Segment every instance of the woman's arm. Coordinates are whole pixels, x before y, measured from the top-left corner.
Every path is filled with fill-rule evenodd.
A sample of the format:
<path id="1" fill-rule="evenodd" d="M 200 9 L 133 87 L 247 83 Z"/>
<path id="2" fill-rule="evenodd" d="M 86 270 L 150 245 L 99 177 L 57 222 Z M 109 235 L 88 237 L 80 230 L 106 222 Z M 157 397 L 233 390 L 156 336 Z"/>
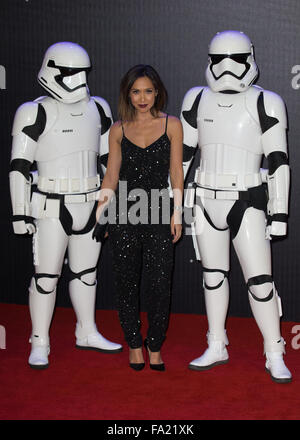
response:
<path id="1" fill-rule="evenodd" d="M 168 133 L 171 143 L 170 166 L 170 177 L 174 200 L 174 211 L 171 220 L 171 232 L 174 236 L 173 243 L 179 240 L 182 230 L 182 202 L 184 186 L 184 179 L 182 162 L 183 154 L 183 131 L 181 122 L 176 117 L 169 117 Z"/>
<path id="2" fill-rule="evenodd" d="M 98 221 L 103 211 L 110 201 L 117 187 L 119 179 L 119 174 L 122 160 L 121 149 L 121 144 L 122 134 L 121 125 L 119 121 L 111 126 L 109 137 L 109 153 L 106 173 L 102 182 L 96 216 L 97 221 Z"/>

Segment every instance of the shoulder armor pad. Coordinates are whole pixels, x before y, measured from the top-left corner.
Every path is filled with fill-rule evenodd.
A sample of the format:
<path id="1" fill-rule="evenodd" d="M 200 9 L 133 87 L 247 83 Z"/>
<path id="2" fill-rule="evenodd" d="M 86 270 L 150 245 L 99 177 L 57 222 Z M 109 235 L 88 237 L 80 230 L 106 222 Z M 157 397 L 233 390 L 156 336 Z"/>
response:
<path id="1" fill-rule="evenodd" d="M 90 98 L 92 99 L 102 107 L 105 112 L 105 113 L 108 117 L 112 117 L 112 115 L 110 107 L 108 103 L 105 99 L 102 98 L 97 96 L 94 96 Z"/>
<path id="2" fill-rule="evenodd" d="M 264 91 L 261 87 L 257 86 L 252 86 L 246 91 L 240 93 L 244 93 L 248 100 L 250 96 L 250 99 L 253 98 L 257 100 L 257 99 L 260 94 L 260 93 Z"/>
<path id="3" fill-rule="evenodd" d="M 109 129 L 112 123 L 112 116 L 110 107 L 108 103 L 103 98 L 97 97 L 91 97 L 95 103 L 97 107 L 101 120 L 101 135 L 105 134 Z"/>
<path id="4" fill-rule="evenodd" d="M 44 102 L 50 99 L 53 99 L 47 96 L 42 96 L 37 98 L 33 101 L 37 103 L 41 102 Z"/>
<path id="5" fill-rule="evenodd" d="M 188 91 L 185 95 L 184 97 L 183 104 L 185 107 L 185 108 L 190 106 L 193 105 L 194 102 L 197 97 L 201 91 L 203 91 L 205 87 L 200 87 L 199 85 L 198 87 L 194 87 L 189 90 Z"/>
<path id="6" fill-rule="evenodd" d="M 246 107 L 249 113 L 253 119 L 258 125 L 259 126 L 261 125 L 260 122 L 258 111 L 258 104 L 257 106 L 259 96 L 260 94 L 263 90 L 260 86 L 254 85 L 256 86 L 252 86 L 246 91 L 241 93 L 243 93 L 244 94 Z"/>
<path id="7" fill-rule="evenodd" d="M 17 110 L 15 115 L 13 124 L 12 133 L 13 136 L 18 134 L 22 131 L 24 127 L 29 126 L 34 124 L 36 120 L 38 111 L 38 104 L 34 102 L 27 102 L 23 104 L 17 109 Z"/>
<path id="8" fill-rule="evenodd" d="M 257 89 L 257 91 L 263 91 L 263 88 L 261 86 L 254 84 L 256 85 L 251 86 L 250 90 L 251 89 Z"/>
<path id="9" fill-rule="evenodd" d="M 187 92 L 184 98 L 182 108 L 182 116 L 187 123 L 193 128 L 197 128 L 197 116 L 198 108 L 202 93 L 204 89 L 203 87 L 194 87 Z"/>
<path id="10" fill-rule="evenodd" d="M 14 122 L 13 127 L 12 134 L 13 136 L 21 132 L 25 133 L 29 137 L 36 142 L 45 129 L 46 123 L 46 113 L 44 108 L 41 103 L 36 103 L 32 102 L 23 104 L 17 111 Z"/>
<path id="11" fill-rule="evenodd" d="M 285 128 L 287 128 L 287 116 L 286 111 L 285 104 L 282 98 L 277 94 L 273 92 L 266 90 L 262 90 L 258 98 L 258 111 L 262 126 L 262 131 L 265 132 L 274 125 L 278 123 Z"/>

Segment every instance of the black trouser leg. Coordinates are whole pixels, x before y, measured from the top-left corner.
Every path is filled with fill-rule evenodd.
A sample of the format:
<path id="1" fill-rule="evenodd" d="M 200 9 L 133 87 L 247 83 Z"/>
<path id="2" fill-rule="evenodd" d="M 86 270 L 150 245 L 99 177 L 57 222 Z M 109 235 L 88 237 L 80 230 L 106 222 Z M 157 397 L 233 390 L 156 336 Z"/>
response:
<path id="1" fill-rule="evenodd" d="M 141 324 L 139 312 L 139 286 L 141 273 L 142 251 L 142 244 L 136 229 L 132 226 L 121 225 L 117 225 L 109 229 L 109 238 L 112 252 L 113 262 L 114 282 L 116 294 L 116 305 L 118 312 L 121 326 L 124 332 L 125 339 L 130 348 L 138 348 L 142 346 L 142 337 L 140 333 L 140 328 Z"/>
<path id="2" fill-rule="evenodd" d="M 145 231 L 143 235 L 143 250 L 144 266 L 147 290 L 146 295 L 146 302 L 149 326 L 147 336 L 150 351 L 159 351 L 165 338 L 169 320 L 171 284 L 171 280 L 173 263 L 173 247 L 171 234 L 169 225 L 157 225 L 150 228 L 145 227 Z"/>

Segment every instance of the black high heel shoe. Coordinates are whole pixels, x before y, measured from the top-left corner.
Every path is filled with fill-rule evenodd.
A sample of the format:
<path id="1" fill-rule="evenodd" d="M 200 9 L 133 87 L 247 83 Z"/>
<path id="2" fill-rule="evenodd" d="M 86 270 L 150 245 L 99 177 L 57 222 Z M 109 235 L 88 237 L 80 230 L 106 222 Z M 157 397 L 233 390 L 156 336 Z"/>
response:
<path id="1" fill-rule="evenodd" d="M 139 363 L 133 363 L 129 362 L 130 369 L 131 368 L 135 370 L 135 371 L 139 371 L 143 370 L 143 369 L 145 366 L 145 362 Z"/>
<path id="2" fill-rule="evenodd" d="M 129 366 L 136 371 L 141 371 L 145 366 L 145 362 L 141 363 L 129 363 Z"/>
<path id="3" fill-rule="evenodd" d="M 148 352 L 149 360 L 150 369 L 157 371 L 165 371 L 165 365 L 164 363 L 156 364 L 151 364 L 150 361 L 150 350 L 149 348 L 147 339 L 144 340 L 144 345 L 146 349 L 146 352 Z"/>

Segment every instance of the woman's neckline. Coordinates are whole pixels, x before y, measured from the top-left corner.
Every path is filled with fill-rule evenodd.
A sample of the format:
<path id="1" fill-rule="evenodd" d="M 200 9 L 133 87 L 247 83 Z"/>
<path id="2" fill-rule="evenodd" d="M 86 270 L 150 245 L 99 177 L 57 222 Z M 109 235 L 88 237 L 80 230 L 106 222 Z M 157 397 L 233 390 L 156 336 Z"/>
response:
<path id="1" fill-rule="evenodd" d="M 133 142 L 124 134 L 123 133 L 123 138 L 125 138 L 129 143 L 138 148 L 142 150 L 145 150 L 151 147 L 152 146 L 162 138 L 165 136 L 169 139 L 166 132 L 163 133 L 163 134 L 146 147 L 142 147 Z"/>
<path id="2" fill-rule="evenodd" d="M 121 123 L 122 125 L 123 138 L 124 138 L 131 144 L 136 147 L 140 149 L 145 150 L 152 146 L 166 135 L 169 141 L 169 139 L 167 135 L 167 130 L 168 114 L 164 114 L 166 115 L 160 118 L 162 119 L 166 119 L 165 126 L 165 130 L 163 134 L 157 138 L 152 142 L 146 146 L 144 147 L 142 147 L 128 138 L 125 134 L 123 123 Z"/>

